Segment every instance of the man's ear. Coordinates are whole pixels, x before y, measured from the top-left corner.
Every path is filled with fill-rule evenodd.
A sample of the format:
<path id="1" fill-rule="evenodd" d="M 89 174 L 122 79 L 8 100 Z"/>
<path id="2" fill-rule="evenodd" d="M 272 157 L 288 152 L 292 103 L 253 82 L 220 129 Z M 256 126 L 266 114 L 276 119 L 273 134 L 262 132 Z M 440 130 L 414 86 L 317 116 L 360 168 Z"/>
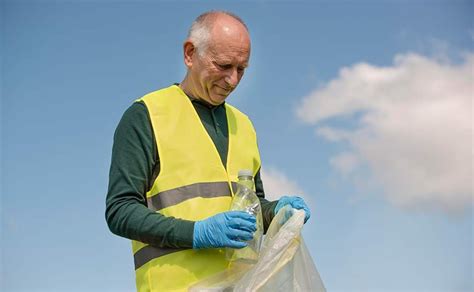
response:
<path id="1" fill-rule="evenodd" d="M 184 61 L 185 65 L 189 68 L 191 68 L 193 64 L 193 57 L 196 52 L 196 49 L 194 45 L 191 41 L 188 40 L 184 42 L 183 47 L 184 57 Z"/>

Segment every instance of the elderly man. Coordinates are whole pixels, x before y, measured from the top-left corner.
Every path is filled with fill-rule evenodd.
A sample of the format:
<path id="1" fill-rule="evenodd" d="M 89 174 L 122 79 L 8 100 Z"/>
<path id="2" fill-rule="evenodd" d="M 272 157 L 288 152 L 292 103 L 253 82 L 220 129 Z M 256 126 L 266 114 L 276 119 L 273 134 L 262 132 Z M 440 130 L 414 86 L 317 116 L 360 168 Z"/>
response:
<path id="1" fill-rule="evenodd" d="M 273 202 L 265 201 L 262 182 L 260 178 L 260 161 L 255 131 L 248 117 L 233 107 L 225 103 L 225 99 L 238 85 L 249 62 L 250 50 L 250 37 L 246 26 L 240 18 L 230 13 L 221 11 L 213 11 L 202 14 L 194 21 L 184 45 L 184 62 L 188 70 L 183 82 L 148 94 L 136 101 L 124 114 L 115 133 L 106 210 L 106 217 L 110 230 L 117 235 L 132 239 L 136 276 L 137 291 L 148 291 L 185 290 L 193 283 L 228 268 L 223 247 L 242 248 L 251 239 L 256 228 L 255 218 L 244 212 L 229 211 L 232 194 L 231 185 L 237 181 L 238 170 L 245 169 L 253 171 L 256 190 L 261 202 L 265 229 L 279 209 L 287 204 L 299 209 L 305 209 L 308 219 L 310 213 L 303 200 L 297 197 L 285 197 Z"/>

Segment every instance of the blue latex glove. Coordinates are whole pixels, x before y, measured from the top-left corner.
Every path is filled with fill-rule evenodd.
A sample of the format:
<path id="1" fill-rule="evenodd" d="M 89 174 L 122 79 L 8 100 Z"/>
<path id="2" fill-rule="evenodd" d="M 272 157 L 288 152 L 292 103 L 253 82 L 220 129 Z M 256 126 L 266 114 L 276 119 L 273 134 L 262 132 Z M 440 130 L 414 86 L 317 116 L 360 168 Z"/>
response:
<path id="1" fill-rule="evenodd" d="M 193 248 L 219 248 L 223 247 L 238 248 L 242 248 L 247 246 L 247 243 L 242 242 L 251 240 L 256 229 L 256 220 L 254 216 L 242 211 L 227 211 L 229 212 L 220 213 L 204 220 L 195 222 L 193 238 Z"/>
<path id="2" fill-rule="evenodd" d="M 286 205 L 290 205 L 292 208 L 299 209 L 303 209 L 305 212 L 305 224 L 311 215 L 309 208 L 301 197 L 295 196 L 282 196 L 279 200 L 274 210 L 274 213 L 277 214 L 280 209 Z M 288 219 L 293 214 L 289 214 Z"/>

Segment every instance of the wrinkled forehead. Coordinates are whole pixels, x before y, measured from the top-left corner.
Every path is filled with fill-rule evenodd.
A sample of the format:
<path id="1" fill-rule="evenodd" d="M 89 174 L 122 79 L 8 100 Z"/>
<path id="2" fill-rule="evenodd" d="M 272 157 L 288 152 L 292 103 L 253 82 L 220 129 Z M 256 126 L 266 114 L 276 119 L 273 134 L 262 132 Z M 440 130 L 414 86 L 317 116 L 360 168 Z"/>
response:
<path id="1" fill-rule="evenodd" d="M 208 47 L 207 52 L 208 57 L 214 60 L 227 63 L 233 63 L 242 65 L 247 66 L 250 56 L 250 43 L 228 42 L 210 42 Z"/>
<path id="2" fill-rule="evenodd" d="M 230 59 L 237 58 L 242 61 L 248 60 L 250 53 L 251 46 L 247 31 L 244 32 L 227 33 L 219 34 L 212 34 L 209 40 L 208 45 L 208 53 L 214 57 L 219 58 Z"/>

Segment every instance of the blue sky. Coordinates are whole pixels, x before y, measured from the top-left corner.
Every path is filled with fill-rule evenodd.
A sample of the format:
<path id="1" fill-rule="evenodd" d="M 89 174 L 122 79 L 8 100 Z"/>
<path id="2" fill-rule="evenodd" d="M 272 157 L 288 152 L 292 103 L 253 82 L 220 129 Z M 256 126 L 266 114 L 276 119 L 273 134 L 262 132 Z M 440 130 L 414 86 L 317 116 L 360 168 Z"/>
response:
<path id="1" fill-rule="evenodd" d="M 250 116 L 257 130 L 263 165 L 263 181 L 269 197 L 276 198 L 282 193 L 301 192 L 314 213 L 302 232 L 325 286 L 331 291 L 473 291 L 472 252 L 472 99 L 474 26 L 472 1 L 388 1 L 298 2 L 246 1 L 238 4 L 230 2 L 74 1 L 1 1 L 2 94 L 1 99 L 1 269 L 0 286 L 3 291 L 134 291 L 134 275 L 130 241 L 109 233 L 104 217 L 104 211 L 113 134 L 122 113 L 136 99 L 149 92 L 182 80 L 185 72 L 181 47 L 189 25 L 196 16 L 209 9 L 226 9 L 240 15 L 250 28 L 252 43 L 250 66 L 238 88 L 228 100 Z"/>

